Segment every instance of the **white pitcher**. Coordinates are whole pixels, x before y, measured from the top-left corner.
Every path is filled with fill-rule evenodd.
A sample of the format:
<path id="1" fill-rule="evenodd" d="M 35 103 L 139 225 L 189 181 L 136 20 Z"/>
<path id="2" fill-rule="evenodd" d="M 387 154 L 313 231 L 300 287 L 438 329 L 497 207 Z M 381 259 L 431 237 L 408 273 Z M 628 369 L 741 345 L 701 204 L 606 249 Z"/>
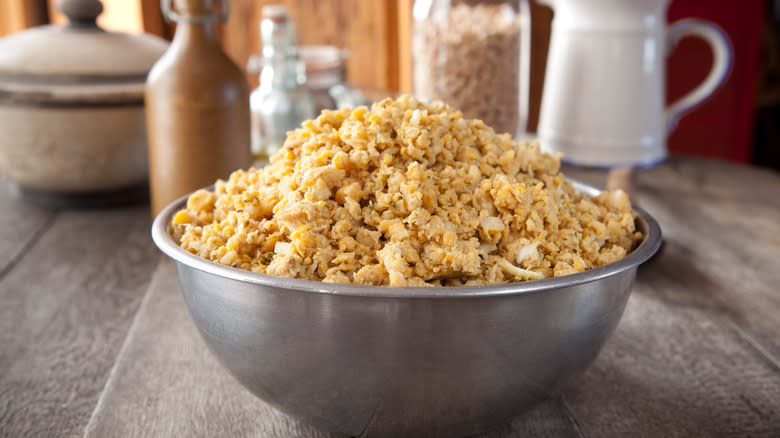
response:
<path id="1" fill-rule="evenodd" d="M 695 19 L 680 20 L 667 28 L 665 18 L 669 0 L 539 0 L 555 9 L 538 132 L 543 149 L 563 153 L 565 162 L 595 166 L 652 165 L 667 157 L 666 138 L 682 115 L 709 97 L 724 81 L 730 69 L 732 52 L 728 38 L 715 24 Z M 704 82 L 665 110 L 665 58 L 668 50 L 685 35 L 693 35 L 703 38 L 711 45 L 714 55 L 713 67 Z"/>

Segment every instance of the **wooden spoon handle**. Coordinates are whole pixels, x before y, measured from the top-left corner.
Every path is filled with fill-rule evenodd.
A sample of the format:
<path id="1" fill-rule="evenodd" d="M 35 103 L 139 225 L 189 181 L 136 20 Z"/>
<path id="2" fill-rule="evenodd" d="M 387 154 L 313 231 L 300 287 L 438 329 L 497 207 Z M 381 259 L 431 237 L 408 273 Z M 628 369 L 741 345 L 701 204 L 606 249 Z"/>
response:
<path id="1" fill-rule="evenodd" d="M 610 170 L 607 176 L 607 180 L 606 187 L 608 191 L 620 189 L 627 193 L 631 199 L 635 204 L 634 170 L 631 166 L 627 167 L 617 167 Z"/>

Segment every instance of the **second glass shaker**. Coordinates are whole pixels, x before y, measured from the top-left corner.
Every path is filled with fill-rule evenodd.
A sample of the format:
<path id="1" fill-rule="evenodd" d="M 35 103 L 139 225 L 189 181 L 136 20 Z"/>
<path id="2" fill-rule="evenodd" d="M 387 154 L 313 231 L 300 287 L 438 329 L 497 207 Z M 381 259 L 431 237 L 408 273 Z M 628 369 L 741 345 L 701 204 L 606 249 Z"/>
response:
<path id="1" fill-rule="evenodd" d="M 260 29 L 262 44 L 262 67 L 259 87 L 251 93 L 250 100 L 252 123 L 252 153 L 256 159 L 266 158 L 278 151 L 286 139 L 286 133 L 299 127 L 301 122 L 314 117 L 314 102 L 306 83 L 305 66 L 299 58 L 295 44 L 296 36 L 295 24 L 284 5 L 270 5 L 263 7 Z"/>

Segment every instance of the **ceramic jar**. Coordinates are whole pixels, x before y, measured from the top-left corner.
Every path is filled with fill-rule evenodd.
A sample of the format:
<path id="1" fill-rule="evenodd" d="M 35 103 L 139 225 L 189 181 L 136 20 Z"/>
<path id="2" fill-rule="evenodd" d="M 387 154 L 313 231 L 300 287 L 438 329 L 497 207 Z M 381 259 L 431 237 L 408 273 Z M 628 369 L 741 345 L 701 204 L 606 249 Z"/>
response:
<path id="1" fill-rule="evenodd" d="M 60 0 L 56 4 L 70 20 L 65 26 L 41 26 L 0 39 L 0 172 L 23 188 L 60 193 L 84 193 L 113 191 L 146 184 L 148 172 L 144 109 L 144 90 L 146 77 L 151 67 L 168 47 L 166 40 L 149 35 L 134 35 L 106 31 L 97 26 L 96 19 L 103 9 L 98 0 Z"/>
<path id="2" fill-rule="evenodd" d="M 164 16 L 177 23 L 176 33 L 169 49 L 150 71 L 145 94 L 150 175 L 151 209 L 153 216 L 180 197 L 222 179 L 228 179 L 233 171 L 251 167 L 249 86 L 245 74 L 224 51 L 219 41 L 217 22 L 226 22 L 230 12 L 230 2 L 226 0 L 163 0 L 161 4 Z"/>

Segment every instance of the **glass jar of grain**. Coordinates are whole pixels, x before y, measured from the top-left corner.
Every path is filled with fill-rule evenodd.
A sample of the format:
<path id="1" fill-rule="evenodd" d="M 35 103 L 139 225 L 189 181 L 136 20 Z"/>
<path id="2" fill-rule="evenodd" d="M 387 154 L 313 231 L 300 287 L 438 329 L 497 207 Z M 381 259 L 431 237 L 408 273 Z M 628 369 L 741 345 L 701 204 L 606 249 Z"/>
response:
<path id="1" fill-rule="evenodd" d="M 464 117 L 480 119 L 500 133 L 509 133 L 515 137 L 525 132 L 528 110 L 528 73 L 530 58 L 530 14 L 527 0 L 415 0 L 413 10 L 412 45 L 413 71 L 413 93 L 423 100 L 440 100 L 464 112 Z"/>

